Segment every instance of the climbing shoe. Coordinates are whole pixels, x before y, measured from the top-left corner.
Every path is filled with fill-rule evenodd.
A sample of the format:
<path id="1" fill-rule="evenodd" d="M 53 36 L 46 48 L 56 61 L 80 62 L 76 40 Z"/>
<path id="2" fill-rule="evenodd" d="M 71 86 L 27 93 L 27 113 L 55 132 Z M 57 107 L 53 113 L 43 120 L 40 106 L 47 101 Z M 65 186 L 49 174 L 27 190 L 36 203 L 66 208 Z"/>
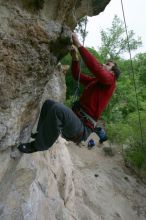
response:
<path id="1" fill-rule="evenodd" d="M 37 132 L 35 133 L 31 133 L 31 138 L 35 139 L 38 133 Z"/>
<path id="2" fill-rule="evenodd" d="M 109 139 L 106 137 L 105 137 L 99 140 L 100 145 L 101 144 Z"/>
<path id="3" fill-rule="evenodd" d="M 25 153 L 32 153 L 37 151 L 37 149 L 35 149 L 35 141 L 33 141 L 29 143 L 24 143 L 19 145 L 18 148 L 19 151 Z"/>

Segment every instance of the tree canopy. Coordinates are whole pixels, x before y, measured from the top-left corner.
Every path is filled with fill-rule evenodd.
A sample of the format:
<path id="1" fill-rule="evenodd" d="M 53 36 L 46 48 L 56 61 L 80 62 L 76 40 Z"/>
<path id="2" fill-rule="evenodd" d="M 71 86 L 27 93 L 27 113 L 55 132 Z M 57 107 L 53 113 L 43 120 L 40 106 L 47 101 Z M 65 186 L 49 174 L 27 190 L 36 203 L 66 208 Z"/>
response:
<path id="1" fill-rule="evenodd" d="M 126 37 L 124 24 L 116 14 L 113 20 L 111 27 L 104 30 L 102 28 L 100 35 L 101 33 L 101 46 L 99 49 L 100 54 L 104 57 L 105 60 L 110 59 L 118 59 L 123 53 L 128 52 L 128 46 L 127 37 Z M 135 34 L 133 30 L 129 30 L 131 31 L 128 31 L 128 37 L 130 50 L 135 50 L 142 45 L 141 37 L 135 38 Z"/>
<path id="2" fill-rule="evenodd" d="M 88 31 L 86 29 L 88 21 L 88 20 L 87 16 L 84 17 L 79 20 L 81 21 L 79 21 L 77 26 L 75 30 L 80 36 L 81 40 L 84 46 L 85 39 L 87 37 L 88 33 Z"/>

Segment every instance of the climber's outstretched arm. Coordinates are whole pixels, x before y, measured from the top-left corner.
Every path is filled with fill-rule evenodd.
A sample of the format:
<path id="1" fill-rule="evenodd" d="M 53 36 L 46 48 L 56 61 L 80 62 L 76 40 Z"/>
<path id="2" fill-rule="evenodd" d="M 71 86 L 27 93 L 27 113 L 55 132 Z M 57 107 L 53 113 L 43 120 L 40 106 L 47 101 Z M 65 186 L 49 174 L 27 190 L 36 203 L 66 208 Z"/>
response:
<path id="1" fill-rule="evenodd" d="M 85 86 L 91 81 L 93 80 L 93 77 L 88 76 L 83 73 L 80 72 L 80 64 L 77 51 L 77 50 L 78 49 L 73 46 L 70 51 L 70 52 L 72 59 L 71 71 L 74 79 L 77 81 L 80 73 L 80 83 L 84 85 Z"/>
<path id="2" fill-rule="evenodd" d="M 106 70 L 90 52 L 84 47 L 82 45 L 78 39 L 77 35 L 74 32 L 72 35 L 73 43 L 78 49 L 81 55 L 83 60 L 84 60 L 84 62 L 88 68 L 95 76 L 101 83 L 106 84 L 112 84 L 114 80 L 114 75 L 108 73 L 110 72 Z"/>

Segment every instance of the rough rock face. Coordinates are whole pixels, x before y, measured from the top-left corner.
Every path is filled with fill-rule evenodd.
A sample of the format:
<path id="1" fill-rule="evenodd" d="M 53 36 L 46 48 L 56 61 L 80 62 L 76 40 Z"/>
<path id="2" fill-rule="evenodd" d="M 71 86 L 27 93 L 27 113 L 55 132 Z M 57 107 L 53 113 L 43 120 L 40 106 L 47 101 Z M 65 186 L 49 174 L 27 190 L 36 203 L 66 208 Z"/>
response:
<path id="1" fill-rule="evenodd" d="M 76 214 L 74 206 L 75 196 L 74 190 L 72 164 L 69 153 L 65 145 L 64 140 L 60 138 L 54 145 L 51 149 L 45 152 L 41 152 L 29 155 L 24 155 L 18 160 L 9 160 L 8 152 L 4 151 L 1 153 L 0 160 L 0 164 L 3 165 L 3 169 L 1 169 L 0 176 L 1 187 L 0 188 L 0 220 L 9 220 L 7 219 L 18 220 L 24 219 L 27 220 L 35 220 L 39 219 L 44 220 L 54 220 L 58 219 L 63 220 L 76 219 Z"/>
<path id="2" fill-rule="evenodd" d="M 36 118 L 38 106 L 43 94 L 45 86 L 49 80 L 49 75 L 54 72 L 55 74 L 55 68 L 60 58 L 67 52 L 67 48 L 70 43 L 71 31 L 75 28 L 78 19 L 86 14 L 93 15 L 97 14 L 104 9 L 109 0 L 99 1 L 94 0 L 90 1 L 67 0 L 63 1 L 27 0 L 16 0 L 10 1 L 0 0 L 0 49 L 0 89 L 1 93 L 0 100 L 1 112 L 0 133 L 1 149 L 5 149 L 23 140 L 24 129 L 31 130 Z M 56 88 L 56 83 L 52 81 L 52 83 Z M 57 88 L 61 91 L 62 89 Z"/>
<path id="3" fill-rule="evenodd" d="M 56 216 L 49 219 L 68 219 L 68 214 L 62 210 L 62 217 L 58 217 L 59 213 L 62 208 L 66 209 L 66 203 L 60 202 L 62 197 L 59 190 L 63 192 L 61 187 L 57 189 L 57 183 L 55 188 L 54 183 L 50 181 L 50 175 L 44 173 L 49 171 L 51 164 L 57 165 L 51 157 L 50 153 L 40 154 L 29 156 L 24 155 L 19 161 L 13 161 L 10 157 L 11 147 L 16 145 L 21 142 L 29 140 L 31 131 L 37 119 L 42 102 L 47 98 L 51 98 L 63 102 L 65 95 L 65 83 L 63 70 L 58 64 L 59 60 L 67 53 L 67 49 L 70 44 L 71 32 L 75 27 L 79 18 L 85 15 L 94 15 L 100 13 L 111 0 L 89 0 L 84 1 L 74 0 L 54 1 L 44 0 L 0 0 L 0 110 L 0 165 L 3 169 L 0 172 L 0 180 L 3 191 L 0 198 L 3 198 L 0 207 L 0 219 L 48 219 L 48 215 L 52 215 L 50 209 L 54 207 L 57 201 L 58 211 L 54 212 Z M 60 164 L 57 172 L 61 172 L 65 176 L 63 157 L 58 151 L 66 151 L 64 144 L 60 143 L 62 150 L 54 150 L 55 157 L 61 156 Z M 48 191 L 51 187 L 57 193 L 58 190 L 58 195 L 50 197 Z M 65 184 L 68 191 L 72 184 L 64 177 Z M 39 214 L 45 212 L 44 216 L 39 218 Z M 48 200 L 55 197 L 59 200 Z M 70 155 L 65 154 L 68 161 Z M 63 179 L 58 179 L 59 185 Z M 68 176 L 73 171 L 69 170 Z M 38 184 L 42 181 L 44 185 Z M 41 175 L 37 175 L 40 171 Z M 10 216 L 12 213 L 12 218 Z"/>

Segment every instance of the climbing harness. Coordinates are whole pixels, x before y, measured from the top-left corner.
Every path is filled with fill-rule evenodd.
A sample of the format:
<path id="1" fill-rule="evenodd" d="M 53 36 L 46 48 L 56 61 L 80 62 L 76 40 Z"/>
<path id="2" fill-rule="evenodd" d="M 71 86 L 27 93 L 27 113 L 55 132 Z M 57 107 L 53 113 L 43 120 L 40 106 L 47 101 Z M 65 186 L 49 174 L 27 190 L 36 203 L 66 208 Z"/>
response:
<path id="1" fill-rule="evenodd" d="M 125 12 L 124 11 L 123 0 L 121 0 L 121 4 L 123 16 L 124 21 L 125 29 L 127 40 L 128 49 L 130 60 L 131 69 L 133 81 L 134 89 L 135 93 L 136 103 L 138 115 L 139 125 L 141 137 L 141 145 L 143 148 L 144 144 L 144 140 L 143 136 L 142 127 L 141 120 L 139 103 L 138 99 L 137 90 L 135 78 L 134 69 L 132 59 L 130 46 L 129 41 L 128 30 L 126 22 Z"/>
<path id="2" fill-rule="evenodd" d="M 97 127 L 97 121 L 96 121 L 89 115 L 84 111 L 80 105 L 80 103 L 81 102 L 77 101 L 73 103 L 72 109 L 78 117 L 82 120 L 84 124 L 88 126 L 92 131 Z"/>

